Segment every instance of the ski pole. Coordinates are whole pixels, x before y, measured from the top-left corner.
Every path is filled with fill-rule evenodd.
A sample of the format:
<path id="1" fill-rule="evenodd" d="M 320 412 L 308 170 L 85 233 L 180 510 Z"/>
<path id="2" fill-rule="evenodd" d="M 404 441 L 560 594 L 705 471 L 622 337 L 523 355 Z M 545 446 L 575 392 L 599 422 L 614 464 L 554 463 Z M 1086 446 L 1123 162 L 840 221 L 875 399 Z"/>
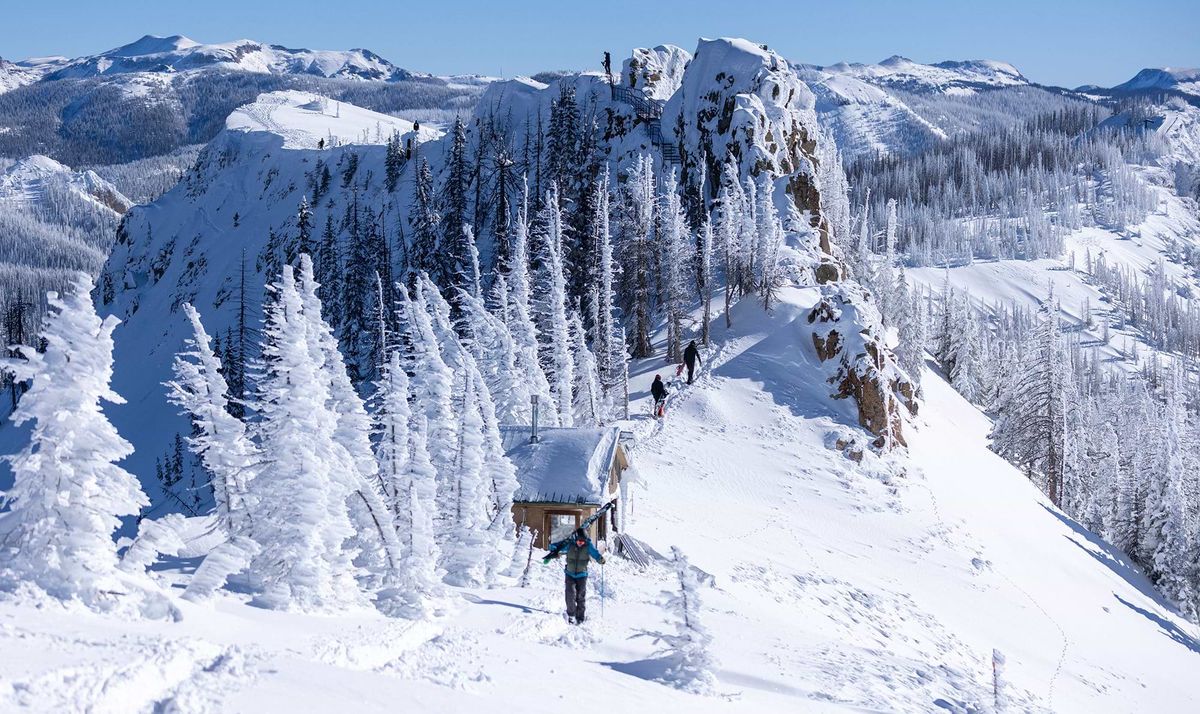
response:
<path id="1" fill-rule="evenodd" d="M 601 609 L 601 622 L 604 623 L 605 601 L 607 598 L 607 593 L 604 574 L 605 572 L 605 567 L 603 563 L 601 565 L 601 591 L 600 595 Z"/>

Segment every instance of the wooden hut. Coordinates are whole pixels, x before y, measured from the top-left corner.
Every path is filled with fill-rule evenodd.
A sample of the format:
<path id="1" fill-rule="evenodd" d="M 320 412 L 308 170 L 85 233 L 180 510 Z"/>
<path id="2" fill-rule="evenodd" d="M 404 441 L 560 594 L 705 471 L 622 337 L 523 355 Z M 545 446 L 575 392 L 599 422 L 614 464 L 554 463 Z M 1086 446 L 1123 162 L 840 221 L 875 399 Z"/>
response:
<path id="1" fill-rule="evenodd" d="M 516 525 L 527 525 L 535 533 L 535 546 L 542 548 L 567 536 L 604 504 L 618 498 L 622 472 L 630 466 L 619 428 L 538 428 L 536 433 L 528 426 L 501 426 L 504 450 L 516 467 L 519 486 L 514 498 L 513 515 Z M 610 509 L 589 527 L 592 540 L 605 540 L 617 527 L 617 509 Z"/>

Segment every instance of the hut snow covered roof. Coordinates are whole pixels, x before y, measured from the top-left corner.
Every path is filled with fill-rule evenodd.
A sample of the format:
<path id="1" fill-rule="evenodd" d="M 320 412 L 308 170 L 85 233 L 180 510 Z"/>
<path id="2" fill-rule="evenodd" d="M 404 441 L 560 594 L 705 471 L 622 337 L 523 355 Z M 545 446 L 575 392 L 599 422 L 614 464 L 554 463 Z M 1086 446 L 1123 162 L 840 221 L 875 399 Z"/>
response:
<path id="1" fill-rule="evenodd" d="M 500 426 L 504 451 L 516 467 L 519 486 L 513 500 L 520 502 L 569 503 L 600 505 L 605 500 L 606 486 L 618 448 L 620 433 L 619 428 L 539 428 L 537 443 L 530 443 L 530 426 Z"/>

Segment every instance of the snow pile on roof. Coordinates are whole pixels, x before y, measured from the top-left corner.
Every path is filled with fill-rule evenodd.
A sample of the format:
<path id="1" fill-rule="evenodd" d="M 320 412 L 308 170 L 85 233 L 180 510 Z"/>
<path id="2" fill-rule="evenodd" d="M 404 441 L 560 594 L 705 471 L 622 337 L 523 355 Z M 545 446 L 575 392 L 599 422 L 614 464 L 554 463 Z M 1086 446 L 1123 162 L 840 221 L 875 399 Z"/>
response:
<path id="1" fill-rule="evenodd" d="M 171 73 L 202 69 L 225 69 L 274 74 L 303 74 L 327 77 L 381 81 L 390 81 L 407 78 L 412 75 L 368 50 L 328 51 L 288 48 L 245 39 L 215 44 L 203 44 L 182 36 L 161 37 L 147 35 L 136 41 L 97 55 L 67 61 L 46 76 L 50 79 L 81 78 L 139 72 Z"/>
<path id="2" fill-rule="evenodd" d="M 515 501 L 601 504 L 619 436 L 619 428 L 539 428 L 539 442 L 530 443 L 530 426 L 501 426 L 501 434 L 505 452 L 516 468 L 520 486 L 515 496 Z"/>
<path id="3" fill-rule="evenodd" d="M 322 96 L 302 91 L 284 90 L 260 95 L 256 101 L 235 110 L 226 120 L 226 129 L 239 132 L 265 132 L 284 138 L 283 148 L 296 149 L 315 149 L 322 139 L 327 147 L 355 144 L 385 144 L 395 131 L 403 135 L 411 134 L 416 129 L 413 122 L 332 100 Z M 422 142 L 433 140 L 441 133 L 428 127 L 421 127 L 420 138 Z"/>
<path id="4" fill-rule="evenodd" d="M 665 101 L 671 97 L 681 85 L 684 72 L 692 57 L 690 53 L 679 47 L 672 45 L 659 45 L 653 49 L 639 48 L 634 49 L 631 57 L 624 60 L 621 77 L 621 82 L 632 88 L 640 89 L 653 99 Z"/>

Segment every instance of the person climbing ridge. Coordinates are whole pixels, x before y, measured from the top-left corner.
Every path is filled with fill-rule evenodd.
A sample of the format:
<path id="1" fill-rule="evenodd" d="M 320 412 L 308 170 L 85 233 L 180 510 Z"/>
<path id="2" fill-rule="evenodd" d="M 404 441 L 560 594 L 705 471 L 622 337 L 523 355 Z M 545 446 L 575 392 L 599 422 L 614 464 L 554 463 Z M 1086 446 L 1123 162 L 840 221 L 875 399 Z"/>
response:
<path id="1" fill-rule="evenodd" d="M 565 554 L 565 597 L 568 622 L 572 624 L 581 624 L 585 618 L 586 593 L 589 563 L 592 558 L 602 565 L 606 562 L 604 557 L 595 547 L 587 536 L 585 529 L 579 528 L 568 538 L 551 545 L 549 553 L 542 561 L 544 565 L 561 555 Z"/>
<path id="2" fill-rule="evenodd" d="M 693 382 L 695 368 L 701 361 L 699 357 L 699 351 L 694 340 L 692 340 L 684 351 L 684 359 L 687 369 L 688 374 L 686 383 L 690 386 Z"/>
<path id="3" fill-rule="evenodd" d="M 663 417 L 665 413 L 665 403 L 668 392 L 662 380 L 661 375 L 656 374 L 651 387 L 651 393 L 654 400 L 654 415 L 657 419 Z"/>

